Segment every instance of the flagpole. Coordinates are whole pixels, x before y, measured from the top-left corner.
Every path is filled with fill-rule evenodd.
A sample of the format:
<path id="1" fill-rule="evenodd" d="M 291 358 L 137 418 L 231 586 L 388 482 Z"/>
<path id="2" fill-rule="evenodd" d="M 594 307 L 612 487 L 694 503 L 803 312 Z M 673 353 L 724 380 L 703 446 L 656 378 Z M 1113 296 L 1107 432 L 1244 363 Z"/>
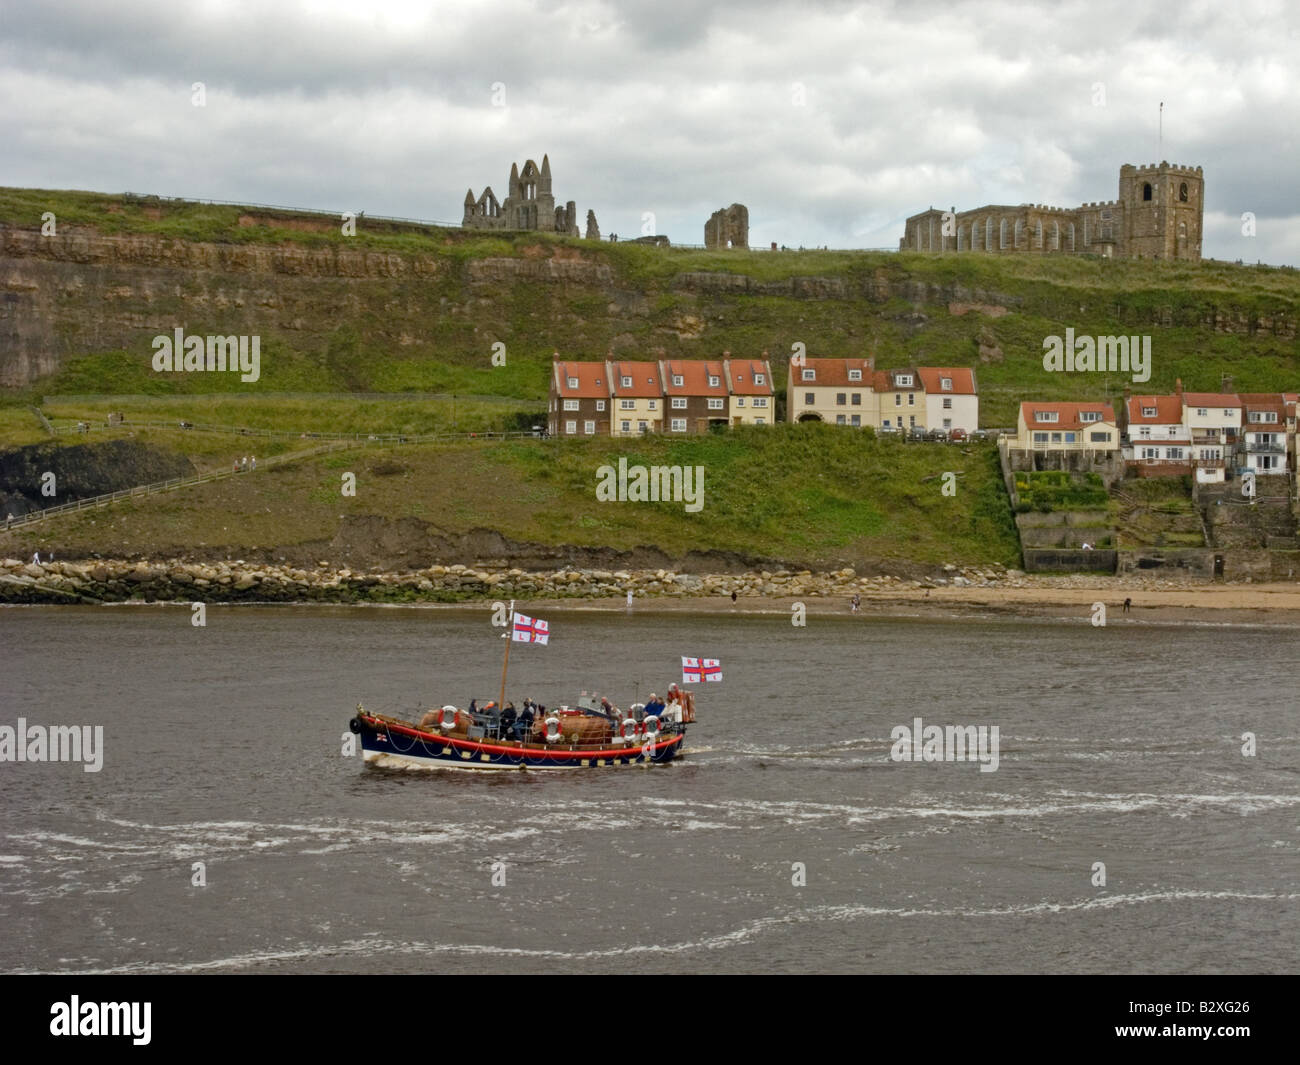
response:
<path id="1" fill-rule="evenodd" d="M 510 646 L 513 641 L 514 613 L 515 600 L 510 602 L 506 648 L 504 657 L 500 699 L 497 708 L 498 715 L 504 710 L 506 682 Z"/>

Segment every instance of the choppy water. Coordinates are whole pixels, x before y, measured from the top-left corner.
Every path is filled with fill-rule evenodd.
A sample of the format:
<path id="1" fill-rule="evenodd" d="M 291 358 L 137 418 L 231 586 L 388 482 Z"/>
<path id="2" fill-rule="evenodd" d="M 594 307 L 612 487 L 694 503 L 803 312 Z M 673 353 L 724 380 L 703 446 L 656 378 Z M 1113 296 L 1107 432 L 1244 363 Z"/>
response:
<path id="1" fill-rule="evenodd" d="M 382 772 L 339 754 L 354 705 L 392 712 L 497 693 L 501 646 L 483 609 L 460 612 L 359 609 L 211 608 L 201 630 L 180 607 L 0 610 L 4 663 L 2 724 L 103 724 L 106 756 L 99 774 L 68 764 L 0 764 L 0 970 L 86 972 L 302 971 L 1221 972 L 1295 971 L 1300 934 L 1300 714 L 1296 708 L 1292 637 L 1249 628 L 1075 626 L 1056 622 L 819 620 L 800 630 L 777 618 L 551 614 L 552 645 L 512 651 L 510 697 L 570 702 L 583 685 L 625 703 L 671 681 L 680 654 L 720 656 L 726 682 L 703 690 L 685 761 L 677 766 L 550 773 Z M 1001 767 L 987 774 L 972 763 L 899 764 L 889 759 L 890 730 L 919 716 L 927 723 L 999 725 Z M 1259 755 L 1243 757 L 1241 733 L 1256 732 Z M 191 887 L 192 862 L 205 862 L 207 887 Z M 1093 863 L 1105 862 L 1107 885 L 1092 886 Z"/>

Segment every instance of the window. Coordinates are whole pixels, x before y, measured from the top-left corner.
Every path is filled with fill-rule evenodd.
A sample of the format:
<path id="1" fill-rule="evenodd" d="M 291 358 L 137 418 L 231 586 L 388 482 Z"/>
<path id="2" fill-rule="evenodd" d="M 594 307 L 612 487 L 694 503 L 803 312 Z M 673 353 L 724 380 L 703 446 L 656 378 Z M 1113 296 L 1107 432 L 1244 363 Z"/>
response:
<path id="1" fill-rule="evenodd" d="M 947 430 L 952 428 L 952 418 L 944 418 L 943 421 L 943 429 Z"/>
<path id="2" fill-rule="evenodd" d="M 1105 443 L 1109 442 L 1111 438 L 1109 432 L 1091 432 L 1089 439 L 1094 443 Z"/>
<path id="3" fill-rule="evenodd" d="M 1203 448 L 1200 453 L 1202 460 L 1211 460 L 1216 461 L 1221 459 L 1221 451 L 1217 448 Z"/>
<path id="4" fill-rule="evenodd" d="M 916 421 L 915 416 L 909 416 L 909 427 L 915 427 Z"/>
<path id="5" fill-rule="evenodd" d="M 707 402 L 709 410 L 723 410 L 723 398 L 709 398 Z"/>
<path id="6" fill-rule="evenodd" d="M 945 410 L 952 410 L 952 401 L 951 397 L 944 397 L 942 401 L 942 408 Z"/>
<path id="7" fill-rule="evenodd" d="M 584 433 L 587 435 L 591 435 L 595 433 L 595 421 L 591 420 L 584 421 Z"/>
<path id="8" fill-rule="evenodd" d="M 1196 415 L 1199 417 L 1204 417 L 1208 416 L 1208 412 L 1207 408 L 1196 408 Z"/>
<path id="9" fill-rule="evenodd" d="M 915 393 L 908 393 L 908 406 L 915 406 Z"/>
<path id="10" fill-rule="evenodd" d="M 1179 191 L 1179 202 L 1188 202 L 1188 187 L 1185 182 L 1180 184 Z"/>
<path id="11" fill-rule="evenodd" d="M 596 412 L 604 412 L 606 409 L 606 401 L 602 399 L 596 401 Z"/>
<path id="12" fill-rule="evenodd" d="M 708 375 L 708 385 L 711 387 L 718 387 L 720 383 L 719 377 L 714 375 Z"/>
<path id="13" fill-rule="evenodd" d="M 686 419 L 682 418 L 673 418 L 671 421 L 671 432 L 685 432 L 687 423 Z"/>
<path id="14" fill-rule="evenodd" d="M 754 421 L 754 425 L 765 425 L 765 418 L 761 417 L 756 417 Z"/>
<path id="15" fill-rule="evenodd" d="M 621 376 L 621 386 L 627 388 L 632 387 L 633 380 L 631 376 Z"/>
<path id="16" fill-rule="evenodd" d="M 1099 422 L 1101 419 L 1101 413 L 1096 411 L 1084 411 L 1080 413 L 1080 422 L 1087 423 Z"/>
<path id="17" fill-rule="evenodd" d="M 861 415 L 857 414 L 852 414 L 850 420 L 851 424 L 856 427 L 861 427 Z"/>
<path id="18" fill-rule="evenodd" d="M 754 383 L 757 385 L 765 385 L 765 374 L 759 373 L 754 373 Z"/>
<path id="19" fill-rule="evenodd" d="M 1168 428 L 1168 436 L 1171 438 L 1177 438 L 1181 432 L 1181 426 L 1177 425 L 1170 425 Z"/>
<path id="20" fill-rule="evenodd" d="M 1148 426 L 1142 426 L 1139 430 L 1139 436 L 1142 438 L 1150 438 L 1151 434 L 1151 428 Z"/>
<path id="21" fill-rule="evenodd" d="M 580 408 L 580 402 L 576 399 L 565 399 L 563 405 L 565 411 L 578 411 Z"/>
<path id="22" fill-rule="evenodd" d="M 896 376 L 895 383 L 895 387 L 913 387 L 913 376 L 910 374 L 900 374 Z"/>
<path id="23" fill-rule="evenodd" d="M 1054 411 L 1039 411 L 1035 413 L 1035 422 L 1057 422 L 1059 419 L 1059 413 Z"/>
<path id="24" fill-rule="evenodd" d="M 672 375 L 672 382 L 674 386 L 679 387 L 684 385 L 684 375 Z"/>
<path id="25" fill-rule="evenodd" d="M 620 402 L 620 410 L 635 410 L 635 400 L 623 399 Z"/>
<path id="26" fill-rule="evenodd" d="M 952 391 L 952 378 L 945 377 L 941 379 L 941 390 L 946 391 Z"/>
<path id="27" fill-rule="evenodd" d="M 902 397 L 901 393 L 895 393 L 895 406 L 902 406 Z"/>
<path id="28" fill-rule="evenodd" d="M 1166 458 L 1174 460 L 1182 460 L 1184 456 L 1183 453 L 1183 449 L 1178 447 L 1171 447 L 1166 449 Z"/>
<path id="29" fill-rule="evenodd" d="M 628 420 L 624 420 L 620 422 L 621 433 L 631 433 L 631 422 Z"/>
<path id="30" fill-rule="evenodd" d="M 657 411 L 657 400 L 652 399 L 647 401 L 647 409 L 650 411 Z"/>
<path id="31" fill-rule="evenodd" d="M 1151 201 L 1153 197 L 1153 191 L 1151 183 L 1144 183 L 1142 197 L 1143 201 Z"/>
<path id="32" fill-rule="evenodd" d="M 806 368 L 802 370 L 801 380 L 806 381 L 815 381 L 815 370 Z"/>
<path id="33" fill-rule="evenodd" d="M 862 371 L 859 369 L 850 369 L 848 372 L 848 377 L 850 381 L 860 381 L 862 378 Z"/>
<path id="34" fill-rule="evenodd" d="M 1230 418 L 1235 418 L 1235 414 L 1234 410 L 1230 409 L 1224 409 L 1223 413 L 1225 417 Z"/>
<path id="35" fill-rule="evenodd" d="M 852 405 L 861 405 L 861 393 L 856 392 L 851 395 L 851 401 Z"/>
<path id="36" fill-rule="evenodd" d="M 847 397 L 846 393 L 837 393 L 836 398 L 836 405 L 846 405 L 847 401 Z"/>
<path id="37" fill-rule="evenodd" d="M 1141 448 L 1141 458 L 1144 460 L 1153 460 L 1159 458 L 1159 449 L 1153 447 Z"/>
<path id="38" fill-rule="evenodd" d="M 576 420 L 566 420 L 565 425 L 565 430 L 566 434 L 576 434 L 577 428 L 577 424 Z"/>
<path id="39" fill-rule="evenodd" d="M 648 430 L 648 423 L 644 420 L 638 420 L 638 431 L 644 435 Z"/>
<path id="40" fill-rule="evenodd" d="M 1141 409 L 1141 417 L 1155 417 L 1157 414 L 1157 407 L 1149 407 L 1143 406 Z"/>
<path id="41" fill-rule="evenodd" d="M 673 397 L 671 400 L 671 405 L 673 409 L 685 409 L 687 406 L 687 399 L 684 397 Z"/>
<path id="42" fill-rule="evenodd" d="M 887 429 L 890 428 L 891 424 L 890 419 L 884 419 L 883 423 L 883 427 Z M 901 421 L 900 423 L 900 429 L 901 427 Z"/>
<path id="43" fill-rule="evenodd" d="M 734 397 L 734 405 L 737 407 L 744 407 L 745 403 L 744 397 Z"/>
<path id="44" fill-rule="evenodd" d="M 1253 423 L 1276 423 L 1277 420 L 1275 412 L 1263 412 L 1255 411 L 1249 413 L 1249 421 Z"/>
<path id="45" fill-rule="evenodd" d="M 1051 442 L 1056 443 L 1062 443 L 1062 432 L 1052 432 L 1051 435 Z"/>
<path id="46" fill-rule="evenodd" d="M 752 401 L 752 406 L 755 408 L 766 408 L 768 401 L 766 397 L 754 397 Z"/>
<path id="47" fill-rule="evenodd" d="M 1036 443 L 1046 444 L 1048 441 L 1048 434 L 1045 432 L 1033 432 L 1033 442 Z"/>
<path id="48" fill-rule="evenodd" d="M 815 405 L 815 394 L 810 392 L 805 394 L 805 405 L 811 406 Z"/>
<path id="49" fill-rule="evenodd" d="M 847 421 L 846 415 L 842 414 L 838 414 L 836 417 L 836 425 L 845 425 Z"/>
<path id="50" fill-rule="evenodd" d="M 1076 432 L 1066 432 L 1064 435 L 1065 439 L 1064 443 L 1071 443 L 1071 444 L 1076 442 Z"/>
<path id="51" fill-rule="evenodd" d="M 567 377 L 567 387 L 571 389 L 575 389 L 579 387 L 579 379 L 575 377 Z"/>

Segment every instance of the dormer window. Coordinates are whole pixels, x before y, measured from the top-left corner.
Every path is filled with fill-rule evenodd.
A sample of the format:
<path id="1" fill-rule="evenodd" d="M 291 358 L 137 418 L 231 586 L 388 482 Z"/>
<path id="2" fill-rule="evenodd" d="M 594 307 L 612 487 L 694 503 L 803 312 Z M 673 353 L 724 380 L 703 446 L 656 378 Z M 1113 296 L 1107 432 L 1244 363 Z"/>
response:
<path id="1" fill-rule="evenodd" d="M 567 377 L 567 387 L 571 389 L 575 389 L 579 387 L 579 379 L 575 377 Z"/>
<path id="2" fill-rule="evenodd" d="M 912 387 L 913 383 L 913 377 L 909 374 L 898 374 L 895 380 L 896 387 Z"/>
<path id="3" fill-rule="evenodd" d="M 1035 421 L 1040 423 L 1053 422 L 1059 421 L 1059 414 L 1055 411 L 1039 411 L 1035 413 Z"/>
<path id="4" fill-rule="evenodd" d="M 1101 421 L 1101 413 L 1096 411 L 1084 411 L 1080 413 L 1080 421 L 1083 423 L 1089 423 Z"/>
<path id="5" fill-rule="evenodd" d="M 862 378 L 862 371 L 859 369 L 850 369 L 848 372 L 848 379 L 851 381 L 860 381 Z"/>
<path id="6" fill-rule="evenodd" d="M 1157 407 L 1149 407 L 1143 406 L 1141 409 L 1141 416 L 1149 418 L 1157 416 Z"/>
<path id="7" fill-rule="evenodd" d="M 754 383 L 757 385 L 761 385 L 765 384 L 765 375 L 761 373 L 754 373 Z"/>
<path id="8" fill-rule="evenodd" d="M 804 381 L 815 381 L 815 370 L 806 368 L 802 370 L 802 375 L 801 379 Z"/>
<path id="9" fill-rule="evenodd" d="M 711 387 L 718 387 L 720 383 L 720 377 L 713 375 L 708 375 L 708 385 Z"/>
<path id="10" fill-rule="evenodd" d="M 684 375 L 672 375 L 672 382 L 675 387 L 681 387 L 684 383 Z"/>
<path id="11" fill-rule="evenodd" d="M 952 378 L 945 377 L 941 379 L 941 390 L 946 391 L 951 391 L 953 387 Z"/>
<path id="12" fill-rule="evenodd" d="M 631 376 L 621 376 L 621 387 L 628 388 L 632 387 L 633 380 Z"/>

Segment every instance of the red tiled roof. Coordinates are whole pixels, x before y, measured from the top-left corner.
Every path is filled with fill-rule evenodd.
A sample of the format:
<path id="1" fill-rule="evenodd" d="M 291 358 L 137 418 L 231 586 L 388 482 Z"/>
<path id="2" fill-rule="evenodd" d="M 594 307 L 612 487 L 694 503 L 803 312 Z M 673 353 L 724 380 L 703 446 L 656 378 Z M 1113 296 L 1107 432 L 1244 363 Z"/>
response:
<path id="1" fill-rule="evenodd" d="M 873 387 L 876 392 L 901 391 L 923 391 L 924 387 L 916 370 L 906 367 L 901 367 L 890 370 L 876 371 L 873 376 Z M 897 374 L 913 374 L 913 384 L 896 386 L 894 382 Z"/>
<path id="2" fill-rule="evenodd" d="M 973 395 L 977 394 L 974 370 L 966 368 L 918 367 L 917 371 L 927 394 L 954 395 Z M 951 380 L 951 388 L 944 389 L 941 382 L 945 377 Z"/>
<path id="3" fill-rule="evenodd" d="M 1167 395 L 1165 396 L 1131 396 L 1128 401 L 1128 416 L 1130 425 L 1175 424 L 1182 424 L 1182 407 L 1183 397 L 1179 395 Z M 1151 417 L 1142 414 L 1144 408 L 1155 408 L 1156 414 Z"/>
<path id="4" fill-rule="evenodd" d="M 581 362 L 556 360 L 554 364 L 558 394 L 565 398 L 608 398 L 610 394 L 607 377 L 605 363 L 601 362 Z M 569 378 L 576 378 L 579 382 L 576 388 L 569 387 Z"/>
<path id="5" fill-rule="evenodd" d="M 1242 406 L 1240 399 L 1236 394 L 1212 393 L 1195 393 L 1189 392 L 1183 394 L 1183 401 L 1188 407 L 1221 408 L 1237 408 Z"/>
<path id="6" fill-rule="evenodd" d="M 656 398 L 662 395 L 658 362 L 611 362 L 609 366 L 613 395 L 627 398 L 640 397 L 651 397 Z M 631 386 L 623 386 L 623 377 L 631 377 Z"/>
<path id="7" fill-rule="evenodd" d="M 1083 422 L 1080 417 L 1083 412 L 1101 412 L 1101 420 L 1113 425 L 1115 420 L 1113 409 L 1106 403 L 1064 402 L 1021 402 L 1020 412 L 1028 429 L 1080 429 L 1098 424 L 1094 422 Z M 1058 420 L 1054 422 L 1036 422 L 1035 415 L 1039 412 L 1058 412 Z"/>
<path id="8" fill-rule="evenodd" d="M 803 367 L 791 366 L 790 385 L 823 386 L 849 386 L 866 387 L 871 385 L 872 379 L 873 361 L 869 358 L 814 358 L 810 357 L 806 359 Z M 815 380 L 807 381 L 802 379 L 801 369 L 812 369 L 815 373 Z M 849 370 L 858 370 L 862 372 L 862 381 L 850 381 L 848 376 Z"/>
<path id="9" fill-rule="evenodd" d="M 662 360 L 664 391 L 669 395 L 688 396 L 724 396 L 728 394 L 723 363 L 717 360 Z M 674 375 L 683 377 L 683 384 L 679 386 L 673 384 Z M 710 375 L 718 380 L 716 385 L 709 385 Z"/>
<path id="10" fill-rule="evenodd" d="M 724 363 L 727 384 L 731 393 L 741 395 L 760 395 L 769 396 L 773 394 L 770 368 L 765 361 L 750 359 L 726 359 Z M 763 384 L 757 384 L 754 377 L 759 374 L 763 374 Z"/>

